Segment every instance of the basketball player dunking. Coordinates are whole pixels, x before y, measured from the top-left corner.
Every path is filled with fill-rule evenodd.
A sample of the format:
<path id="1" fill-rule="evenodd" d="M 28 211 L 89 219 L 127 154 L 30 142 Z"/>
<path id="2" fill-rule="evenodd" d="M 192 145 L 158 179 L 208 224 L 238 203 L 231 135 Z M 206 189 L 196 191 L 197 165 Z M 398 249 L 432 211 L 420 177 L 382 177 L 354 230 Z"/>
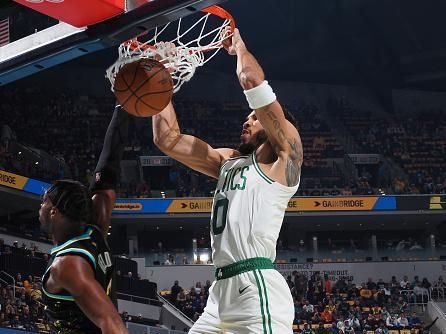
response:
<path id="1" fill-rule="evenodd" d="M 241 134 L 241 143 L 238 150 L 225 148 L 215 149 L 199 139 L 192 136 L 181 134 L 172 104 L 153 118 L 154 141 L 162 151 L 191 168 L 218 179 L 211 219 L 211 236 L 214 262 L 216 266 L 216 279 L 210 290 L 207 305 L 202 315 L 189 332 L 194 334 L 245 333 L 283 334 L 292 332 L 294 309 L 291 293 L 285 280 L 280 273 L 273 269 L 276 243 L 288 201 L 298 188 L 303 155 L 301 140 L 291 115 L 283 111 L 272 89 L 264 79 L 264 73 L 255 58 L 247 49 L 237 28 L 232 37 L 225 40 L 224 45 L 229 54 L 237 56 L 237 75 L 252 112 L 246 117 Z"/>
<path id="2" fill-rule="evenodd" d="M 95 179 L 91 184 L 92 198 L 89 189 L 78 182 L 69 180 L 58 180 L 45 192 L 39 213 L 41 228 L 52 235 L 55 246 L 51 251 L 51 257 L 42 280 L 42 298 L 49 321 L 51 333 L 66 334 L 89 334 L 100 333 L 123 334 L 127 331 L 117 311 L 108 296 L 111 284 L 112 266 L 110 251 L 106 239 L 115 198 L 115 189 L 119 173 L 119 167 L 128 130 L 128 121 L 129 115 L 117 106 L 107 130 L 103 148 L 95 172 Z"/>

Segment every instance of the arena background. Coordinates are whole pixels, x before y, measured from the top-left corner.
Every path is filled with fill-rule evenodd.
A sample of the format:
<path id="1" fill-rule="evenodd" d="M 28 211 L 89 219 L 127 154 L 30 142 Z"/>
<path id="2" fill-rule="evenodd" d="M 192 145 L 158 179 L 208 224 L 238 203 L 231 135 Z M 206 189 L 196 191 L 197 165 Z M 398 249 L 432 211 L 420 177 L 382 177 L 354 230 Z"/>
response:
<path id="1" fill-rule="evenodd" d="M 304 146 L 304 162 L 300 189 L 289 204 L 277 248 L 276 268 L 288 277 L 295 299 L 295 332 L 303 332 L 305 322 L 316 330 L 320 322 L 330 328 L 332 322 L 320 316 L 329 299 L 335 300 L 335 313 L 362 318 L 356 332 L 375 331 L 380 320 L 387 327 L 404 334 L 413 329 L 420 330 L 439 317 L 431 333 L 445 333 L 446 325 L 443 278 L 446 272 L 446 101 L 445 4 L 440 1 L 372 1 L 368 0 L 268 1 L 231 0 L 220 4 L 232 13 L 249 47 L 259 60 L 280 100 L 297 119 Z M 5 47 L 0 47 L 0 113 L 1 117 L 0 180 L 0 236 L 1 332 L 10 333 L 15 329 L 44 332 L 48 330 L 39 299 L 39 283 L 52 241 L 40 232 L 37 218 L 41 195 L 53 180 L 66 177 L 88 183 L 100 151 L 105 128 L 116 100 L 104 75 L 106 68 L 117 58 L 117 47 L 108 47 L 63 63 L 60 59 L 28 72 L 18 63 L 5 62 Z M 132 124 L 132 137 L 123 161 L 119 198 L 113 214 L 110 240 L 117 272 L 116 304 L 131 333 L 182 333 L 198 317 L 205 303 L 206 281 L 214 279 L 209 234 L 209 219 L 215 182 L 197 174 L 162 155 L 153 144 L 150 119 L 137 119 Z M 235 60 L 222 52 L 194 75 L 174 97 L 180 125 L 185 132 L 199 136 L 217 147 L 237 144 L 242 122 L 249 110 L 235 74 Z M 58 22 L 12 1 L 4 1 L 0 6 L 0 40 L 8 47 Z M 384 307 L 398 314 L 416 312 L 424 325 L 388 326 Z M 185 301 L 178 299 L 173 284 L 176 279 L 184 290 Z M 45 56 L 28 54 L 23 61 L 39 66 L 37 58 Z M 357 301 L 360 306 L 359 315 L 348 308 L 342 313 L 344 305 L 354 306 Z M 321 296 L 315 297 L 315 282 L 321 282 Z M 311 311 L 305 306 L 305 299 L 317 307 Z M 389 303 L 380 299 L 382 294 L 391 298 Z M 379 320 L 369 320 L 369 314 L 378 315 Z M 368 298 L 366 290 L 373 291 L 374 297 Z M 407 286 L 401 282 L 408 276 Z"/>

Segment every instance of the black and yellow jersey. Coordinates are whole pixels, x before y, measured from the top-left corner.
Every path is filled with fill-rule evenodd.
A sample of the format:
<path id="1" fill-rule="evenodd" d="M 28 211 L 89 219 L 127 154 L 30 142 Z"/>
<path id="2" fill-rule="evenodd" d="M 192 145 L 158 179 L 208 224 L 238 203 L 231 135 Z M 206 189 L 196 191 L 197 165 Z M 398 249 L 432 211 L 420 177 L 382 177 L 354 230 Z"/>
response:
<path id="1" fill-rule="evenodd" d="M 73 255 L 82 257 L 90 264 L 95 274 L 95 278 L 109 296 L 110 295 L 113 267 L 109 247 L 101 232 L 98 227 L 89 224 L 86 229 L 85 233 L 69 240 L 62 244 L 55 247 L 51 250 L 51 257 L 42 280 L 42 299 L 45 306 L 45 310 L 49 320 L 51 332 L 61 334 L 86 334 L 101 333 L 101 330 L 92 323 L 76 304 L 74 297 L 64 290 L 56 294 L 51 293 L 46 290 L 46 284 L 51 272 L 51 267 L 56 258 L 68 255 Z"/>

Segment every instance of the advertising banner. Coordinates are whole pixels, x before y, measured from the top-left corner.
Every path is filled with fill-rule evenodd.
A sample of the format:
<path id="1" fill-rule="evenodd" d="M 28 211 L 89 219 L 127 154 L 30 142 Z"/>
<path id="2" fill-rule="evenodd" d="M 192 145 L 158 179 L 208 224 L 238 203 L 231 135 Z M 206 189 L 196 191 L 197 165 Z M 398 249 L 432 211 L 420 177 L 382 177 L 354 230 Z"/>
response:
<path id="1" fill-rule="evenodd" d="M 4 171 L 0 170 L 0 185 L 20 190 L 38 195 L 43 195 L 46 189 L 50 188 L 50 184 L 48 183 L 18 175 Z"/>
<path id="2" fill-rule="evenodd" d="M 295 271 L 310 278 L 314 273 L 319 272 L 321 276 L 328 275 L 328 277 L 333 283 L 342 278 L 346 280 L 350 280 L 357 284 L 361 284 L 371 278 L 375 281 L 382 279 L 386 282 L 390 281 L 392 276 L 396 276 L 398 281 L 407 275 L 411 281 L 414 276 L 425 277 L 431 282 L 436 281 L 438 277 L 446 275 L 446 261 L 410 261 L 406 262 L 371 262 L 349 263 L 293 263 L 275 264 L 275 269 L 281 273 L 284 277 L 290 276 Z M 144 259 L 134 259 L 138 264 L 138 271 L 142 278 L 146 278 L 153 282 L 157 283 L 160 290 L 168 289 L 172 286 L 174 278 L 179 278 L 181 286 L 186 287 L 194 286 L 197 281 L 203 282 L 208 279 L 214 281 L 215 266 L 211 265 L 185 265 L 163 266 L 144 266 Z"/>
<path id="3" fill-rule="evenodd" d="M 167 213 L 173 213 L 177 212 L 186 213 L 210 213 L 212 209 L 212 198 L 198 198 L 196 199 L 174 199 L 168 207 L 167 209 Z"/>
<path id="4" fill-rule="evenodd" d="M 396 210 L 396 198 L 393 196 L 372 196 L 368 197 L 320 197 L 292 198 L 288 204 L 287 212 L 343 211 L 367 211 Z M 118 199 L 114 213 L 118 210 L 122 213 L 211 213 L 212 209 L 212 198 L 186 198 L 182 199 Z M 156 210 L 164 210 L 162 212 Z M 165 203 L 158 203 L 162 201 Z"/>
<path id="5" fill-rule="evenodd" d="M 318 197 L 292 198 L 289 202 L 287 211 L 291 212 L 295 211 L 299 212 L 304 211 L 361 211 L 384 210 L 396 210 L 396 200 L 394 196 L 365 196 L 363 197 Z"/>
<path id="6" fill-rule="evenodd" d="M 333 197 L 292 197 L 288 203 L 287 212 L 333 212 L 356 211 L 411 211 L 446 210 L 446 195 L 413 195 L 389 196 L 385 195 L 383 196 L 355 196 L 343 197 L 339 196 Z M 212 198 L 170 198 L 166 199 L 160 198 L 117 198 L 113 212 L 115 214 L 166 214 L 211 213 L 213 200 Z M 51 184 L 12 173 L 0 170 L 0 186 L 16 189 L 41 196 L 49 188 Z M 161 161 L 158 163 L 168 163 L 168 161 Z M 145 163 L 149 164 L 153 162 L 146 162 Z"/>
<path id="7" fill-rule="evenodd" d="M 429 209 L 434 210 L 446 210 L 446 196 L 434 196 L 430 197 Z"/>

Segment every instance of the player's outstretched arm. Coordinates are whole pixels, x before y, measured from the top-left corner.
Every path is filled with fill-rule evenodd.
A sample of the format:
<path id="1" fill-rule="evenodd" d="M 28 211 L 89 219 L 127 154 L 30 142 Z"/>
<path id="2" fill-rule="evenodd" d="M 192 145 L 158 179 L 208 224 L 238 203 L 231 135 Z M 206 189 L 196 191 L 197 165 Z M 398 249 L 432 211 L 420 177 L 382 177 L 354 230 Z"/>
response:
<path id="1" fill-rule="evenodd" d="M 56 286 L 69 292 L 74 298 L 76 303 L 82 311 L 96 326 L 100 328 L 103 334 L 127 334 L 128 332 L 123 323 L 119 314 L 109 298 L 96 280 L 91 265 L 84 259 L 78 256 L 68 255 L 60 258 L 52 267 L 51 274 L 52 285 Z"/>
<path id="2" fill-rule="evenodd" d="M 124 147 L 128 138 L 128 130 L 129 120 L 131 116 L 119 106 L 116 106 L 111 120 L 107 129 L 102 150 L 95 170 L 93 179 L 90 188 L 93 193 L 92 202 L 93 200 L 93 210 L 94 216 L 93 221 L 101 230 L 106 238 L 109 227 L 112 212 L 116 196 L 115 190 L 120 176 L 120 163 L 122 158 Z"/>
<path id="3" fill-rule="evenodd" d="M 301 166 L 303 159 L 303 152 L 301 140 L 296 127 L 286 120 L 283 110 L 275 95 L 265 79 L 264 73 L 261 67 L 255 58 L 248 50 L 237 28 L 231 37 L 225 40 L 223 44 L 229 54 L 237 56 L 237 76 L 247 98 L 250 107 L 255 110 L 256 116 L 265 130 L 269 141 L 273 147 L 278 157 L 278 162 L 272 167 L 271 171 L 279 180 L 283 179 L 283 183 L 289 186 L 294 186 L 299 182 Z"/>
<path id="4" fill-rule="evenodd" d="M 173 105 L 170 103 L 162 112 L 152 117 L 153 133 L 153 140 L 156 146 L 163 152 L 169 156 L 195 170 L 214 178 L 218 178 L 219 171 L 221 164 L 234 153 L 234 150 L 226 148 L 215 149 L 205 142 L 193 136 L 181 133 Z"/>

